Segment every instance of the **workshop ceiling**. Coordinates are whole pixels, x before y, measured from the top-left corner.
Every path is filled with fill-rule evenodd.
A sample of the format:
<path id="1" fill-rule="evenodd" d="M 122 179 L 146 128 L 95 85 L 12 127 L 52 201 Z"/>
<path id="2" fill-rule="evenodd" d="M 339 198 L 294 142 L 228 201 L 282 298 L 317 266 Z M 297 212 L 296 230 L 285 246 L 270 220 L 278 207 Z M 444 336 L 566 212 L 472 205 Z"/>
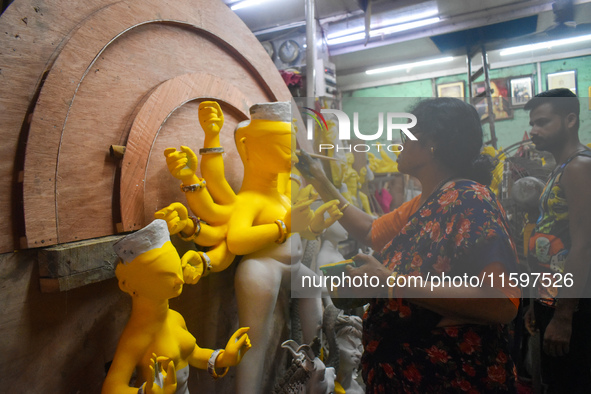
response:
<path id="1" fill-rule="evenodd" d="M 335 64 L 339 85 L 351 85 L 367 79 L 364 73 L 370 67 L 403 63 L 449 55 L 454 56 L 465 55 L 467 46 L 484 42 L 488 50 L 563 37 L 591 33 L 591 0 L 426 0 L 420 1 L 398 0 L 372 0 L 371 5 L 371 29 L 375 34 L 366 45 L 363 40 L 327 46 L 331 61 Z M 259 5 L 235 10 L 235 12 L 257 36 L 262 41 L 298 31 L 305 32 L 305 0 L 261 0 Z M 363 8 L 369 0 L 315 0 L 316 18 L 319 22 L 318 36 L 326 45 L 327 39 L 354 30 L 364 32 L 365 14 Z M 375 33 L 396 18 L 423 14 L 430 11 L 429 17 L 439 17 L 439 22 L 392 34 L 382 35 Z M 578 50 L 591 47 L 587 42 L 567 50 Z M 238 0 L 223 0 L 228 5 L 236 4 Z"/>

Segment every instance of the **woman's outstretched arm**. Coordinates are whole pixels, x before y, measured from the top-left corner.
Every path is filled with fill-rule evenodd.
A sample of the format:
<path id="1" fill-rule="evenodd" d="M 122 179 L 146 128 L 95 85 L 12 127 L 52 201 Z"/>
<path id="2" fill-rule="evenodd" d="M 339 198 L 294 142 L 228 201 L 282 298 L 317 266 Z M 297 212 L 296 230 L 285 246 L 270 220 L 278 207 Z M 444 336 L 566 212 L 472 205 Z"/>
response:
<path id="1" fill-rule="evenodd" d="M 348 202 L 340 193 L 327 177 L 319 162 L 313 159 L 306 153 L 302 151 L 302 154 L 298 157 L 299 163 L 296 165 L 302 174 L 306 181 L 313 185 L 323 201 L 327 202 L 336 199 L 340 201 L 339 208 L 344 215 L 338 220 L 344 228 L 348 231 L 349 235 L 365 245 L 371 246 L 372 243 L 371 230 L 374 218 L 360 209 L 352 205 L 348 205 Z"/>

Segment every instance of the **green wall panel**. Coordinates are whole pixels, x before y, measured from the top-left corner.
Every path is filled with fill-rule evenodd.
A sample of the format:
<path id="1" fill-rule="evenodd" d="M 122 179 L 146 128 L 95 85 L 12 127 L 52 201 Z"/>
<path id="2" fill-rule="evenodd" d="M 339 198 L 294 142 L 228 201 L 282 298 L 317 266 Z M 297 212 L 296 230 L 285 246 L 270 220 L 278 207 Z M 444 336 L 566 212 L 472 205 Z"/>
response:
<path id="1" fill-rule="evenodd" d="M 547 87 L 546 77 L 548 73 L 572 70 L 577 70 L 577 92 L 581 100 L 581 124 L 579 133 L 581 141 L 586 144 L 591 143 L 591 114 L 588 90 L 591 85 L 591 56 L 586 56 L 545 62 L 540 63 L 542 78 L 542 88 L 538 86 L 537 68 L 536 64 L 529 64 L 490 70 L 490 79 L 517 77 L 531 75 L 534 81 L 534 92 L 538 93 Z M 361 89 L 344 94 L 343 101 L 343 110 L 348 113 L 359 112 L 360 124 L 365 124 L 368 129 L 377 130 L 377 120 L 363 117 L 362 113 L 369 113 L 371 108 L 375 113 L 375 108 L 384 105 L 378 110 L 388 112 L 388 102 L 371 101 L 347 100 L 347 98 L 396 97 L 433 97 L 433 85 L 463 81 L 465 86 L 465 95 L 468 95 L 467 73 L 460 74 L 432 79 L 428 79 L 378 87 Z M 529 116 L 527 111 L 518 107 L 513 109 L 513 118 L 495 121 L 495 128 L 499 147 L 506 147 L 521 140 L 525 131 L 529 131 Z M 485 134 L 489 134 L 487 124 L 484 124 Z M 410 100 L 408 107 L 417 100 Z"/>

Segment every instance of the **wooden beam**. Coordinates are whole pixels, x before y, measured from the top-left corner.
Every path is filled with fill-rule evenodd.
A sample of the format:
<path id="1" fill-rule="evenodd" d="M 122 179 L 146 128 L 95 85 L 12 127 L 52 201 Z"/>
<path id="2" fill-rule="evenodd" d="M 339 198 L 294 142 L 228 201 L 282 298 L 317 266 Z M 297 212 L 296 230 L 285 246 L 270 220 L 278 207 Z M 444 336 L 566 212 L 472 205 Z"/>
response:
<path id="1" fill-rule="evenodd" d="M 69 290 L 114 277 L 114 268 L 117 262 L 118 258 L 113 249 L 113 244 L 125 235 L 117 235 L 59 245 L 39 250 L 38 255 L 40 282 L 42 292 L 53 292 Z"/>

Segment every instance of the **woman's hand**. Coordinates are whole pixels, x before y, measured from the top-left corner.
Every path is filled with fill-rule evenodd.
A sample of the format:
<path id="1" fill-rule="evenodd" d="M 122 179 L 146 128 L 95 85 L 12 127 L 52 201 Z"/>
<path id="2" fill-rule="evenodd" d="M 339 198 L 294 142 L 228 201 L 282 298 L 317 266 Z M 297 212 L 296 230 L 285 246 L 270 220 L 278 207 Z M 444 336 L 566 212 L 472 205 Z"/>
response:
<path id="1" fill-rule="evenodd" d="M 248 327 L 242 327 L 235 332 L 229 340 L 222 354 L 218 356 L 215 366 L 220 368 L 234 366 L 239 363 L 244 355 L 252 346 L 247 333 L 250 328 Z"/>
<path id="2" fill-rule="evenodd" d="M 353 286 L 352 291 L 353 294 L 358 297 L 377 298 L 386 298 L 388 293 L 387 281 L 391 274 L 391 272 L 380 262 L 372 256 L 363 254 L 359 254 L 353 257 L 356 267 L 348 266 L 345 269 L 345 273 L 352 277 L 362 277 L 362 286 L 359 287 Z"/>
<path id="3" fill-rule="evenodd" d="M 144 393 L 149 394 L 175 394 L 177 387 L 176 371 L 173 361 L 166 357 L 159 357 L 153 353 L 150 362 L 150 375 L 148 380 L 144 386 Z M 156 373 L 160 371 L 162 369 L 163 380 L 161 386 L 154 384 L 156 377 Z M 164 366 L 166 366 L 166 372 L 164 372 Z"/>
<path id="4" fill-rule="evenodd" d="M 298 158 L 299 162 L 295 164 L 297 169 L 299 170 L 304 178 L 310 182 L 329 182 L 327 177 L 319 161 L 314 159 L 305 151 L 301 150 Z"/>

